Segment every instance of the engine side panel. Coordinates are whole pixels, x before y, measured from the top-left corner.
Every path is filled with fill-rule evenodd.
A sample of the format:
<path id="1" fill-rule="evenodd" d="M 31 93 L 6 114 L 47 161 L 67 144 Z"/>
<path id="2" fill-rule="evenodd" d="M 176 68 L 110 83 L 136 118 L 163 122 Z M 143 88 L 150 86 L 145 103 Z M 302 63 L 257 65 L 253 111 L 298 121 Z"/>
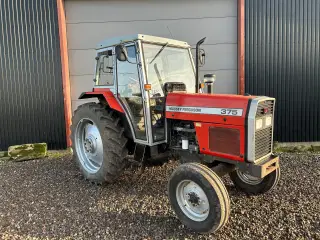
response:
<path id="1" fill-rule="evenodd" d="M 245 126 L 230 125 L 210 123 L 196 122 L 194 124 L 196 130 L 196 134 L 199 146 L 199 150 L 201 154 L 203 154 L 215 156 L 243 162 L 245 153 Z"/>
<path id="2" fill-rule="evenodd" d="M 196 94 L 176 93 L 169 93 L 166 100 L 166 118 L 173 119 L 190 120 L 188 121 L 202 122 L 215 123 L 219 124 L 232 125 L 245 126 L 245 118 L 248 106 L 249 100 L 255 97 L 253 96 L 227 95 Z"/>

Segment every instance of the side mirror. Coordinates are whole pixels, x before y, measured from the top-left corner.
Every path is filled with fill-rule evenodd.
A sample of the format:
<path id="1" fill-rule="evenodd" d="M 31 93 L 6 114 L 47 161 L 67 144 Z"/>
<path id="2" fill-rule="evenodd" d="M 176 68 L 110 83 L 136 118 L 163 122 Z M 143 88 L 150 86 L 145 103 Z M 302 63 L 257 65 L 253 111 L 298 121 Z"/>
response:
<path id="1" fill-rule="evenodd" d="M 115 48 L 115 51 L 117 59 L 117 60 L 122 61 L 127 61 L 128 59 L 128 55 L 126 47 L 124 45 L 120 44 L 121 45 L 117 45 Z"/>
<path id="2" fill-rule="evenodd" d="M 205 52 L 203 49 L 200 49 L 199 52 L 199 62 L 201 66 L 205 65 L 205 55 L 206 57 Z"/>
<path id="3" fill-rule="evenodd" d="M 204 42 L 206 38 L 207 37 L 203 38 L 199 41 L 197 42 L 196 47 L 196 80 L 195 89 L 197 94 L 200 88 L 199 79 L 199 68 L 204 65 L 205 59 L 205 54 L 203 49 L 200 49 L 200 47 Z"/>

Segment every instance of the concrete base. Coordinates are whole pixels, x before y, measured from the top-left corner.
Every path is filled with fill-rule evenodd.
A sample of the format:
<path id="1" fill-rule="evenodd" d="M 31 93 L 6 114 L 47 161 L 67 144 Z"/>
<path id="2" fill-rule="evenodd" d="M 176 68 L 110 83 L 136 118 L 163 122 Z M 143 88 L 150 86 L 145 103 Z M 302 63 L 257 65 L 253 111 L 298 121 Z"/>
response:
<path id="1" fill-rule="evenodd" d="M 10 160 L 19 161 L 31 160 L 33 159 L 42 158 L 47 156 L 47 144 L 45 143 L 36 143 L 34 144 L 26 144 L 20 145 L 10 146 L 8 150 L 8 155 L 10 158 Z"/>

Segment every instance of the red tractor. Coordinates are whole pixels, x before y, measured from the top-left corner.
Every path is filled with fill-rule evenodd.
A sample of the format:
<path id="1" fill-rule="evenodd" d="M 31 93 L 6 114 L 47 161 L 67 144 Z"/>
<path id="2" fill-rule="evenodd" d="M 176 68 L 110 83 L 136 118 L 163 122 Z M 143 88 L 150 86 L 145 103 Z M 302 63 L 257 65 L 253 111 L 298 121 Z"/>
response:
<path id="1" fill-rule="evenodd" d="M 92 91 L 82 93 L 79 99 L 95 99 L 97 101 L 80 105 L 74 113 L 71 130 L 74 156 L 85 178 L 99 184 L 115 182 L 130 161 L 142 166 L 147 162 L 159 162 L 179 157 L 182 164 L 172 173 L 168 186 L 169 197 L 173 210 L 184 225 L 198 232 L 214 232 L 226 224 L 230 211 L 230 200 L 221 176 L 228 174 L 238 189 L 250 194 L 260 194 L 268 192 L 276 186 L 280 177 L 279 158 L 272 154 L 275 99 L 271 97 L 212 94 L 214 75 L 206 74 L 204 81 L 198 81 L 199 66 L 204 63 L 205 52 L 199 46 L 205 41 L 203 39 L 198 42 L 196 50 L 196 69 L 194 65 L 190 47 L 186 42 L 139 34 L 137 35 L 117 38 L 105 41 L 98 46 L 96 60 L 95 84 Z"/>

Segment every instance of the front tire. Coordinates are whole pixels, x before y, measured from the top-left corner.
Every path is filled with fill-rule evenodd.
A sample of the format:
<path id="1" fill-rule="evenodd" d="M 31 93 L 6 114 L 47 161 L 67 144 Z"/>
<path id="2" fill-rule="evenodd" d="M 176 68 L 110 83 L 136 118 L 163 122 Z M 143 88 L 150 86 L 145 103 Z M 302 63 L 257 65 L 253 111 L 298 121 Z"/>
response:
<path id="1" fill-rule="evenodd" d="M 170 177 L 168 187 L 169 197 L 172 207 L 180 221 L 189 228 L 201 233 L 208 233 L 216 231 L 226 224 L 230 211 L 230 199 L 222 180 L 211 170 L 202 164 L 196 163 L 187 163 L 179 166 Z"/>
<path id="2" fill-rule="evenodd" d="M 261 179 L 252 176 L 242 172 L 240 170 L 236 170 L 230 173 L 229 175 L 230 177 L 237 189 L 244 192 L 248 194 L 252 194 L 254 195 L 267 193 L 276 187 L 280 179 L 280 168 L 278 168 L 263 178 Z"/>
<path id="3" fill-rule="evenodd" d="M 78 107 L 74 114 L 72 121 L 71 132 L 72 147 L 74 158 L 78 164 L 82 173 L 86 179 L 92 182 L 100 184 L 114 182 L 121 174 L 125 166 L 125 158 L 127 155 L 127 150 L 126 146 L 127 140 L 123 134 L 124 130 L 119 124 L 119 118 L 117 118 L 112 110 L 106 108 L 104 105 L 95 103 L 87 103 Z"/>

